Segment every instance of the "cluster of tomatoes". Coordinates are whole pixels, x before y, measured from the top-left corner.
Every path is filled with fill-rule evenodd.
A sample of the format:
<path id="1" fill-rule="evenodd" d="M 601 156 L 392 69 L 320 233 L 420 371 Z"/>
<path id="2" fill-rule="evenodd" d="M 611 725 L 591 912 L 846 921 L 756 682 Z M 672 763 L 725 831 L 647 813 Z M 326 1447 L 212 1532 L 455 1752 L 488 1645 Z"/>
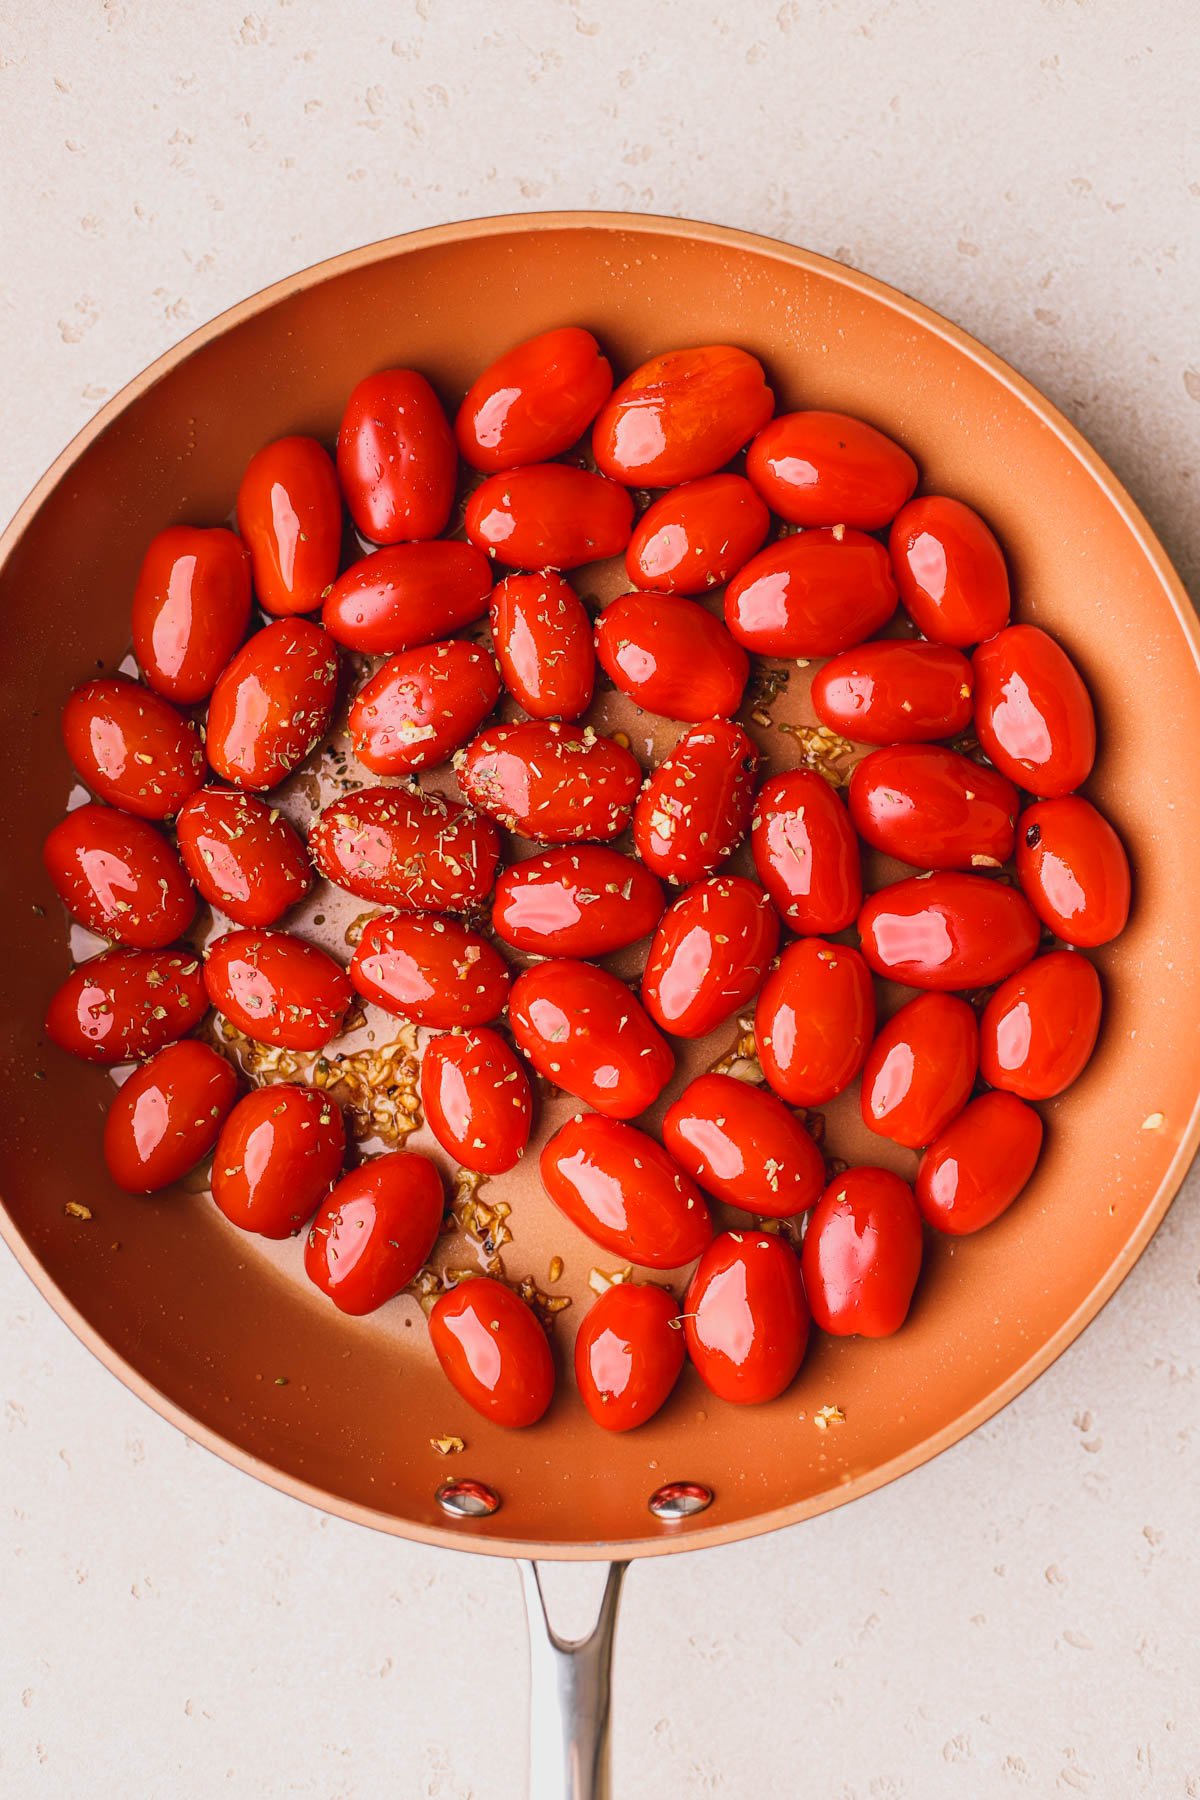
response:
<path id="1" fill-rule="evenodd" d="M 709 1389 L 732 1402 L 771 1399 L 796 1375 L 810 1330 L 887 1335 L 904 1321 L 921 1265 L 923 1220 L 951 1234 L 986 1226 L 1021 1192 L 1041 1151 L 1042 1121 L 1034 1106 L 1078 1077 L 1098 1035 L 1101 984 L 1082 948 L 1106 943 L 1126 922 L 1130 872 L 1117 834 L 1078 790 L 1096 752 L 1092 703 L 1069 656 L 1039 628 L 1011 624 L 1006 562 L 987 523 L 959 500 L 923 494 L 906 450 L 864 422 L 819 410 L 779 415 L 759 361 L 733 347 L 659 355 L 617 386 L 593 336 L 565 327 L 516 346 L 471 387 L 452 427 L 424 376 L 397 368 L 367 377 L 350 396 L 333 460 L 315 439 L 290 436 L 257 452 L 237 493 L 237 531 L 172 526 L 149 546 L 133 600 L 133 644 L 142 678 L 91 679 L 65 704 L 65 746 L 95 800 L 71 812 L 46 840 L 46 867 L 70 912 L 114 947 L 75 968 L 51 1001 L 46 1030 L 59 1047 L 97 1062 L 137 1064 L 110 1104 L 104 1149 L 114 1181 L 135 1194 L 163 1189 L 211 1154 L 213 1200 L 235 1225 L 273 1238 L 306 1231 L 306 1272 L 347 1313 L 364 1314 L 401 1292 L 427 1260 L 444 1216 L 443 1180 L 430 1158 L 400 1149 L 345 1170 L 345 1121 L 326 1092 L 282 1081 L 243 1094 L 229 1061 L 192 1033 L 211 1007 L 257 1042 L 303 1052 L 326 1046 L 360 998 L 427 1030 L 421 1077 L 423 1113 L 436 1139 L 463 1167 L 493 1177 L 516 1166 L 535 1113 L 527 1069 L 587 1104 L 541 1148 L 540 1177 L 552 1202 L 605 1252 L 655 1272 L 698 1263 L 682 1304 L 652 1281 L 613 1284 L 581 1322 L 574 1364 L 588 1410 L 611 1430 L 641 1424 L 666 1400 L 688 1353 Z M 429 1318 L 436 1353 L 461 1394 L 498 1423 L 525 1426 L 543 1414 L 555 1386 L 552 1354 L 539 1319 L 510 1287 L 482 1275 L 440 1293 Z M 822 661 L 811 702 L 828 729 L 868 748 L 843 796 L 812 767 L 757 780 L 757 746 L 737 722 L 753 657 Z M 305 843 L 268 796 L 326 740 L 335 721 L 343 650 L 385 659 L 350 701 L 348 736 L 370 779 L 321 810 Z M 819 1108 L 861 1075 L 863 1119 L 880 1136 L 923 1152 L 914 1186 L 876 1166 L 829 1172 L 797 1109 Z M 673 1078 L 673 1039 L 701 1038 L 752 1005 L 764 1086 L 703 1073 L 668 1107 L 659 1141 L 637 1124 Z M 275 926 L 309 889 L 314 874 L 384 909 L 365 925 L 348 970 L 319 946 Z M 687 727 L 648 779 L 626 744 L 585 724 L 598 668 L 639 707 Z M 623 553 L 630 589 L 592 620 L 565 573 Z M 860 841 L 922 872 L 863 895 Z M 651 938 L 638 993 L 594 960 Z M 199 898 L 232 924 L 201 955 L 185 947 Z M 874 975 L 920 990 L 877 1030 Z M 466 499 L 465 541 L 449 536 L 461 457 L 482 478 Z M 340 573 L 344 503 L 370 551 Z M 413 778 L 451 762 L 462 799 L 424 791 Z M 710 1201 L 734 1207 L 769 1228 L 715 1230 Z M 747 837 L 756 880 L 720 869 Z M 544 847 L 504 867 L 505 831 Z M 902 604 L 920 636 L 879 636 Z M 590 430 L 592 466 L 558 459 Z M 506 689 L 525 717 L 487 724 Z M 808 1215 L 802 1245 L 770 1223 Z M 949 746 L 972 727 L 987 761 Z M 491 649 L 459 634 L 488 618 Z M 499 944 L 536 958 L 515 975 Z M 1038 954 L 1044 927 L 1066 947 Z M 981 1012 L 962 995 L 993 989 Z"/>

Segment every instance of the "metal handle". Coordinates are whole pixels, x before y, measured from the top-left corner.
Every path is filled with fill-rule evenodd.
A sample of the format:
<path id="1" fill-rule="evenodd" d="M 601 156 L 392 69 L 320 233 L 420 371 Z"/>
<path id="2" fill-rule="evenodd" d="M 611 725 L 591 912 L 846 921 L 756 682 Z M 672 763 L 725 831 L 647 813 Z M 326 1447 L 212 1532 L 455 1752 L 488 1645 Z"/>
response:
<path id="1" fill-rule="evenodd" d="M 610 1800 L 609 1729 L 612 1649 L 621 1588 L 627 1565 L 618 1561 L 610 1565 L 596 1622 L 589 1634 L 574 1641 L 559 1636 L 550 1623 L 538 1565 L 532 1561 L 519 1562 L 528 1619 L 531 1675 L 529 1800 Z"/>

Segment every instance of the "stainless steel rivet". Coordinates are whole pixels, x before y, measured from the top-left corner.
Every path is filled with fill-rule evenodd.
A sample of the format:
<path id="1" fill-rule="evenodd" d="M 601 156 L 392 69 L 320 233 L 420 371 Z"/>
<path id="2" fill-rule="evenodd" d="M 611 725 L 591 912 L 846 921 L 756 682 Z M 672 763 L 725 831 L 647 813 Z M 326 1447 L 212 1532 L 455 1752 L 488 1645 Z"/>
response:
<path id="1" fill-rule="evenodd" d="M 711 1505 L 714 1497 L 712 1490 L 703 1484 L 683 1481 L 664 1484 L 651 1495 L 648 1502 L 649 1508 L 656 1517 L 665 1522 L 673 1522 L 685 1519 L 701 1512 Z"/>
<path id="2" fill-rule="evenodd" d="M 495 1513 L 501 1505 L 500 1496 L 486 1484 L 469 1478 L 444 1481 L 436 1490 L 436 1499 L 443 1512 L 454 1519 L 470 1519 L 486 1517 Z"/>

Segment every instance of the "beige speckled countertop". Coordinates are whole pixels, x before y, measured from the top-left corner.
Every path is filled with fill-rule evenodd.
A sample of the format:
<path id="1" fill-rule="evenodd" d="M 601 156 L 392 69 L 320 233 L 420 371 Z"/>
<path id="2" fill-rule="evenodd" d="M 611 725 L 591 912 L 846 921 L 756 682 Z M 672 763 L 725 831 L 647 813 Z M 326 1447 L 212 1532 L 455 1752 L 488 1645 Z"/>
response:
<path id="1" fill-rule="evenodd" d="M 0 510 L 6 517 L 49 460 L 102 400 L 186 331 L 253 289 L 342 248 L 441 219 L 534 207 L 628 207 L 739 223 L 848 259 L 937 306 L 1011 359 L 1080 425 L 1129 485 L 1193 584 L 1200 575 L 1197 474 L 1200 433 L 1200 169 L 1195 22 L 1187 0 L 1019 0 L 1004 9 L 976 0 L 736 0 L 717 12 L 703 0 L 380 4 L 197 0 L 187 8 L 142 0 L 0 0 L 0 134 L 6 172 L 0 218 Z M 851 1508 L 757 1543 L 633 1570 L 618 1642 L 616 1762 L 619 1799 L 984 1800 L 1008 1795 L 1199 1796 L 1200 1189 L 1194 1179 L 1122 1291 L 1069 1354 L 1002 1416 L 932 1465 Z M 0 1255 L 0 1791 L 13 1799 L 288 1795 L 323 1800 L 514 1800 L 521 1793 L 526 1679 L 519 1589 L 511 1566 L 408 1547 L 306 1511 L 193 1448 L 104 1374 Z"/>

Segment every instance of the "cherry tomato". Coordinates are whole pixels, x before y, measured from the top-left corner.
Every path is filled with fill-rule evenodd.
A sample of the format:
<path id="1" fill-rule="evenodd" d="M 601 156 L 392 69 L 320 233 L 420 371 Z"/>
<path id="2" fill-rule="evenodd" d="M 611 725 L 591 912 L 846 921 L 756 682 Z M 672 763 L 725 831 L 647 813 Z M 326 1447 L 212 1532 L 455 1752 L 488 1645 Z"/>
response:
<path id="1" fill-rule="evenodd" d="M 812 1211 L 801 1254 L 805 1290 L 815 1324 L 834 1336 L 857 1335 L 874 1338 L 890 1336 L 905 1322 L 921 1267 L 923 1244 L 920 1214 L 910 1186 L 890 1171 L 864 1165 L 848 1169 L 830 1183 Z"/>
<path id="2" fill-rule="evenodd" d="M 596 657 L 614 684 L 644 710 L 664 717 L 694 722 L 729 715 L 738 710 L 749 674 L 749 659 L 715 615 L 691 599 L 650 593 L 632 593 L 613 601 L 602 612 L 595 631 Z"/>
<path id="3" fill-rule="evenodd" d="M 826 1182 L 825 1162 L 810 1133 L 772 1092 L 718 1073 L 705 1073 L 693 1080 L 669 1109 L 663 1123 L 663 1143 L 678 1163 L 703 1189 L 717 1199 L 758 1216 L 784 1218 L 802 1212 L 814 1203 Z"/>
<path id="4" fill-rule="evenodd" d="M 455 761 L 460 785 L 468 800 L 511 830 L 549 844 L 612 839 L 626 827 L 643 775 L 633 754 L 610 738 L 592 731 L 551 723 L 531 722 L 494 726 L 477 737 Z"/>
<path id="5" fill-rule="evenodd" d="M 475 1277 L 438 1297 L 429 1318 L 430 1338 L 443 1371 L 463 1399 L 486 1418 L 503 1427 L 522 1428 L 536 1423 L 547 1410 L 554 1393 L 555 1377 L 553 1359 L 546 1335 L 532 1309 L 510 1288 L 492 1277 Z"/>
<path id="6" fill-rule="evenodd" d="M 379 786 L 353 792 L 331 802 L 310 826 L 309 847 L 318 870 L 327 880 L 359 897 L 396 908 L 426 911 L 463 911 L 480 903 L 492 888 L 500 856 L 500 837 L 493 823 L 457 803 L 403 786 Z"/>
<path id="7" fill-rule="evenodd" d="M 612 370 L 591 333 L 579 327 L 562 327 L 546 331 L 514 346 L 492 363 L 472 384 L 458 412 L 455 429 L 460 454 L 472 467 L 489 473 L 521 465 L 546 461 L 572 447 L 581 437 L 612 390 Z"/>
<path id="8" fill-rule="evenodd" d="M 149 1057 L 190 1031 L 199 1023 L 208 1007 L 200 957 L 193 952 L 122 949 L 105 953 L 75 968 L 52 996 L 45 1021 L 47 1037 L 63 1051 L 93 1062 L 109 1064 Z"/>
<path id="9" fill-rule="evenodd" d="M 962 647 L 982 642 L 1007 627 L 1010 614 L 1009 581 L 1003 553 L 987 523 L 966 504 L 948 497 L 924 495 L 910 501 L 895 518 L 888 541 L 902 604 L 924 636 L 936 643 Z"/>
<path id="10" fill-rule="evenodd" d="M 375 544 L 388 545 L 408 540 L 436 538 L 446 527 L 453 503 L 457 471 L 455 440 L 438 397 L 424 376 L 415 370 L 392 368 L 364 378 L 352 390 L 342 420 L 337 443 L 337 472 L 350 514 L 360 532 Z"/>
<path id="11" fill-rule="evenodd" d="M 650 948 L 640 989 L 647 1012 L 662 1029 L 685 1039 L 698 1038 L 717 1028 L 756 995 L 778 946 L 780 921 L 767 895 L 753 882 L 741 876 L 717 876 L 700 881 L 678 897 L 662 917 Z"/>
<path id="12" fill-rule="evenodd" d="M 1020 886 L 1040 919 L 1064 942 L 1080 947 L 1095 947 L 1113 940 L 1124 928 L 1129 914 L 1131 881 L 1128 858 L 1117 832 L 1089 801 L 1077 795 L 1035 803 L 1022 814 L 1017 835 L 1016 870 Z"/>
<path id="13" fill-rule="evenodd" d="M 282 1082 L 255 1089 L 238 1102 L 221 1128 L 213 1160 L 212 1197 L 224 1216 L 240 1228 L 274 1240 L 296 1235 L 318 1207 L 341 1172 L 345 1153 L 345 1126 L 340 1108 L 325 1094 L 308 1087 Z"/>
<path id="14" fill-rule="evenodd" d="M 513 568 L 567 570 L 621 554 L 628 542 L 633 522 L 633 502 L 625 489 L 599 475 L 568 464 L 541 463 L 489 476 L 470 494 L 464 515 L 467 538 L 497 562 Z"/>
<path id="15" fill-rule="evenodd" d="M 980 1071 L 991 1087 L 1006 1090 L 1028 1100 L 1043 1100 L 1057 1095 L 1078 1078 L 1091 1056 L 1099 1031 L 1103 1001 L 1100 979 L 1090 960 L 1063 949 L 1039 957 L 1002 983 L 989 999 L 980 1022 Z"/>
<path id="16" fill-rule="evenodd" d="M 681 1373 L 686 1354 L 677 1301 L 665 1289 L 652 1285 L 621 1281 L 608 1288 L 592 1306 L 581 1323 L 575 1342 L 574 1365 L 578 1389 L 592 1420 L 609 1431 L 626 1431 L 641 1425 L 658 1412 L 671 1393 Z"/>
<path id="17" fill-rule="evenodd" d="M 946 1233 L 963 1236 L 990 1224 L 1011 1204 L 1029 1181 L 1040 1154 L 1043 1135 L 1042 1120 L 1032 1107 L 1008 1092 L 988 1092 L 971 1101 L 922 1156 L 915 1184 L 916 1199 L 926 1222 Z"/>
<path id="18" fill-rule="evenodd" d="M 489 1175 L 502 1174 L 516 1165 L 526 1147 L 532 1123 L 532 1102 L 528 1078 L 516 1054 L 494 1030 L 482 1028 L 439 1035 L 426 1045 L 421 1062 L 421 1091 L 424 1116 L 439 1144 L 464 1167 Z"/>
<path id="19" fill-rule="evenodd" d="M 239 787 L 263 790 L 279 785 L 317 746 L 329 731 L 336 699 L 339 663 L 336 647 L 326 633 L 309 619 L 279 619 L 251 637 L 220 676 L 209 704 L 206 743 L 209 763 L 222 779 Z"/>
<path id="20" fill-rule="evenodd" d="M 969 661 L 957 649 L 916 640 L 887 639 L 861 644 L 834 657 L 818 671 L 811 688 L 812 703 L 819 719 L 830 729 L 854 741 L 875 745 L 924 742 L 956 736 L 967 729 L 972 715 L 973 672 Z"/>
<path id="21" fill-rule="evenodd" d="M 660 883 L 639 862 L 600 845 L 556 849 L 505 868 L 498 880 L 491 920 L 496 934 L 518 949 L 544 956 L 587 958 L 604 956 L 633 944 L 654 931 L 666 902 Z"/>
<path id="22" fill-rule="evenodd" d="M 1096 744 L 1094 713 L 1088 690 L 1070 658 L 1052 638 L 1036 627 L 1017 624 L 979 646 L 974 655 L 976 729 L 980 745 L 996 767 L 1018 785 L 1045 799 L 1068 795 L 1086 779 L 1093 766 Z"/>
<path id="23" fill-rule="evenodd" d="M 185 707 L 206 699 L 220 673 L 240 645 L 251 614 L 250 560 L 245 546 L 231 530 L 173 526 L 157 534 L 144 555 L 132 603 L 132 632 L 134 652 L 147 684 L 170 701 Z"/>
<path id="24" fill-rule="evenodd" d="M 493 645 L 508 690 L 531 718 L 577 720 L 592 702 L 595 670 L 591 621 L 578 596 L 564 578 L 549 570 L 538 574 L 512 574 L 497 584 L 491 596 L 490 617 Z"/>
<path id="25" fill-rule="evenodd" d="M 929 744 L 910 744 L 873 750 L 853 770 L 848 793 L 849 813 L 858 832 L 865 842 L 890 856 L 923 869 L 964 869 L 1002 866 L 1012 856 L 1019 797 L 1013 784 L 989 767 L 943 747 Z"/>
<path id="26" fill-rule="evenodd" d="M 584 962 L 556 958 L 527 969 L 514 981 L 509 1002 L 509 1022 L 517 1046 L 541 1076 L 612 1118 L 629 1119 L 645 1111 L 661 1093 L 674 1071 L 674 1055 L 639 1003 L 614 975 Z"/>
<path id="27" fill-rule="evenodd" d="M 442 639 L 485 616 L 492 584 L 491 568 L 484 554 L 474 546 L 453 539 L 389 545 L 354 563 L 335 580 L 324 600 L 321 622 L 331 637 L 342 646 L 364 654 L 393 654 Z"/>
<path id="28" fill-rule="evenodd" d="M 773 512 L 791 523 L 806 527 L 849 526 L 871 531 L 887 525 L 913 493 L 918 475 L 916 463 L 897 442 L 862 420 L 838 412 L 802 411 L 774 417 L 754 439 L 746 455 L 746 474 Z"/>
<path id="29" fill-rule="evenodd" d="M 308 1231 L 304 1258 L 307 1276 L 345 1313 L 358 1317 L 374 1311 L 400 1293 L 421 1269 L 436 1241 L 444 1213 L 443 1183 L 434 1162 L 419 1153 L 399 1150 L 373 1158 L 342 1177 L 324 1199 Z"/>
<path id="30" fill-rule="evenodd" d="M 823 933 L 840 931 L 854 920 L 862 900 L 860 851 L 847 810 L 829 783 L 814 771 L 797 769 L 767 779 L 757 795 L 752 823 L 751 847 L 759 877 L 786 921 L 797 931 Z"/>
<path id="31" fill-rule="evenodd" d="M 857 949 L 809 936 L 787 944 L 776 967 L 767 975 L 757 1003 L 754 1032 L 760 1062 L 771 1088 L 790 1104 L 808 1107 L 819 1106 L 843 1091 L 861 1070 L 875 1030 L 875 996 L 869 969 Z"/>
<path id="32" fill-rule="evenodd" d="M 880 1030 L 867 1055 L 862 1075 L 861 1109 L 864 1122 L 876 1133 L 915 1150 L 931 1143 L 968 1102 L 978 1067 L 978 1029 L 974 1012 L 964 1000 L 946 994 L 926 992 L 905 1004 Z"/>
<path id="33" fill-rule="evenodd" d="M 462 640 L 450 640 L 393 655 L 359 691 L 351 705 L 348 724 L 355 755 L 372 772 L 390 776 L 441 764 L 476 732 L 500 698 L 501 682 L 495 659 L 488 650 Z"/>
<path id="34" fill-rule="evenodd" d="M 235 1102 L 238 1082 L 234 1068 L 214 1050 L 196 1040 L 182 1040 L 163 1049 L 136 1070 L 111 1101 L 105 1124 L 103 1148 L 110 1175 L 128 1193 L 149 1194 L 173 1185 L 212 1151 L 223 1121 Z"/>
<path id="35" fill-rule="evenodd" d="M 311 883 L 311 872 L 302 840 L 284 816 L 257 797 L 235 790 L 206 788 L 189 798 L 175 821 L 180 855 L 202 897 L 242 926 L 266 926 L 274 923 L 306 894 Z"/>
<path id="36" fill-rule="evenodd" d="M 1038 921 L 1023 896 L 1003 882 L 967 873 L 941 872 L 910 878 L 882 888 L 867 898 L 858 921 L 863 953 L 876 974 L 918 988 L 960 990 L 993 985 L 1027 963 L 1038 949 Z"/>
<path id="37" fill-rule="evenodd" d="M 350 967 L 350 977 L 361 996 L 387 1011 L 440 1030 L 483 1024 L 497 1017 L 504 1008 L 511 978 L 507 964 L 488 941 L 456 920 L 417 913 L 376 916 L 364 929 Z"/>
<path id="38" fill-rule="evenodd" d="M 102 799 L 125 812 L 147 819 L 163 819 L 175 813 L 187 796 L 202 785 L 204 778 L 204 751 L 197 728 L 161 696 L 125 676 L 92 680 L 73 690 L 63 709 L 62 728 L 67 753 L 84 783 Z"/>
<path id="39" fill-rule="evenodd" d="M 593 1111 L 570 1119 L 550 1139 L 541 1152 L 540 1173 L 546 1192 L 567 1218 L 604 1251 L 645 1267 L 664 1269 L 677 1268 L 697 1258 L 711 1239 L 712 1227 L 707 1206 L 691 1179 L 653 1138 L 629 1124 Z"/>
<path id="40" fill-rule="evenodd" d="M 740 726 L 728 721 L 716 720 L 686 731 L 650 776 L 638 797 L 633 818 L 633 834 L 638 856 L 657 876 L 682 887 L 711 874 L 738 848 L 749 826 L 753 803 L 754 782 L 759 760 L 757 748 Z"/>
<path id="41" fill-rule="evenodd" d="M 734 346 L 718 345 L 672 351 L 657 355 L 641 365 L 620 384 L 600 412 L 591 435 L 597 467 L 616 480 L 640 487 L 670 487 L 713 473 L 730 460 L 771 417 L 775 402 L 759 360 Z"/>
<path id="42" fill-rule="evenodd" d="M 341 497 L 332 459 L 313 437 L 291 436 L 271 442 L 255 454 L 245 470 L 237 496 L 237 525 L 251 558 L 255 594 L 264 611 L 279 616 L 312 612 L 321 605 L 323 594 L 337 575 L 342 539 Z"/>
<path id="43" fill-rule="evenodd" d="M 68 814 L 46 837 L 42 859 L 59 896 L 72 915 L 97 934 L 139 948 L 160 948 L 175 941 L 187 928 L 195 914 L 195 896 L 176 854 L 155 827 L 144 820 L 101 806 L 87 803 Z"/>
<path id="44" fill-rule="evenodd" d="M 337 1032 L 353 997 L 350 982 L 343 968 L 317 946 L 286 932 L 242 929 L 224 934 L 208 945 L 203 972 L 210 1001 L 239 1031 L 256 1041 L 298 1051 L 320 1050 Z"/>
<path id="45" fill-rule="evenodd" d="M 732 474 L 717 474 L 689 482 L 658 497 L 639 518 L 625 552 L 625 566 L 629 580 L 636 588 L 689 596 L 702 595 L 715 586 L 724 585 L 765 542 L 770 522 L 768 510 L 746 478 Z"/>
<path id="46" fill-rule="evenodd" d="M 686 1293 L 683 1306 L 684 1327 L 689 1354 L 703 1383 L 719 1398 L 742 1405 L 773 1400 L 789 1386 L 804 1359 L 811 1319 L 804 1293 L 799 1257 L 779 1235 L 741 1230 L 720 1233 L 704 1252 Z"/>
<path id="47" fill-rule="evenodd" d="M 879 631 L 896 610 L 897 594 L 886 552 L 878 541 L 856 530 L 837 527 L 791 534 L 762 550 L 747 562 L 725 589 L 725 621 L 735 640 L 757 655 L 787 658 L 824 657 L 841 652 Z"/>

